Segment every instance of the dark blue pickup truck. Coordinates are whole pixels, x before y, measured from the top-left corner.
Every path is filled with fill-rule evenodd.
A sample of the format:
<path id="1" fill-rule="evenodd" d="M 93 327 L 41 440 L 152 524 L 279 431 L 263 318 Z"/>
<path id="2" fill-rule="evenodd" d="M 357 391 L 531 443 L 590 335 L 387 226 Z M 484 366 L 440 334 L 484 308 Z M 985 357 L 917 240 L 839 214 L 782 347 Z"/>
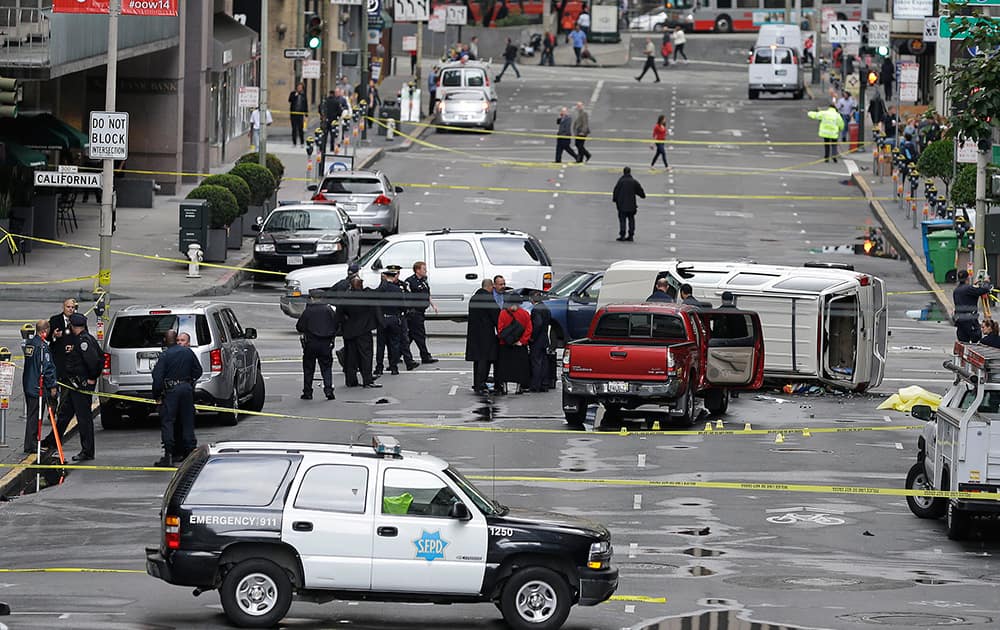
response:
<path id="1" fill-rule="evenodd" d="M 586 337 L 590 323 L 597 309 L 597 302 L 604 275 L 603 271 L 594 272 L 574 271 L 562 277 L 546 295 L 545 303 L 553 315 L 550 336 L 550 347 L 563 347 L 567 342 Z"/>

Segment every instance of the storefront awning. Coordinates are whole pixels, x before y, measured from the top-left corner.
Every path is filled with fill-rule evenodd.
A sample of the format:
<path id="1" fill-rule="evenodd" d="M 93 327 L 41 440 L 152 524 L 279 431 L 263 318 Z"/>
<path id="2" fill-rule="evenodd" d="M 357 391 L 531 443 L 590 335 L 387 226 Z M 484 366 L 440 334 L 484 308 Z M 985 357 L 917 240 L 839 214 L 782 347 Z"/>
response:
<path id="1" fill-rule="evenodd" d="M 38 151 L 26 147 L 18 143 L 0 138 L 0 143 L 4 144 L 4 158 L 2 164 L 6 166 L 40 167 L 46 165 L 47 161 L 45 155 Z"/>
<path id="2" fill-rule="evenodd" d="M 223 13 L 215 13 L 213 24 L 213 53 L 211 67 L 212 72 L 220 72 L 229 67 L 242 65 L 252 59 L 259 38 L 256 32 Z"/>
<path id="3" fill-rule="evenodd" d="M 33 116 L 19 116 L 15 118 L 0 118 L 0 137 L 8 138 L 28 148 L 48 150 L 81 149 L 86 148 L 87 138 L 83 133 L 50 114 L 42 114 Z"/>
<path id="4" fill-rule="evenodd" d="M 69 144 L 69 148 L 82 150 L 87 148 L 89 141 L 87 135 L 64 121 L 49 113 L 45 113 L 34 117 L 39 125 L 44 125 L 61 135 L 65 136 Z"/>

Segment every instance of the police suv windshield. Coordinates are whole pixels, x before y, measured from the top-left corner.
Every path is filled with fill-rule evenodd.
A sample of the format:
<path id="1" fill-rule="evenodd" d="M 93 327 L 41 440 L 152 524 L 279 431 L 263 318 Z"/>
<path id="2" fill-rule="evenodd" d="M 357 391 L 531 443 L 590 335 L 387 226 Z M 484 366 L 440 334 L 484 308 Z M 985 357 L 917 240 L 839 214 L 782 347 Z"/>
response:
<path id="1" fill-rule="evenodd" d="M 456 469 L 452 467 L 449 467 L 443 472 L 461 488 L 465 495 L 469 497 L 480 511 L 485 515 L 504 515 L 508 510 L 508 508 L 488 498 Z"/>

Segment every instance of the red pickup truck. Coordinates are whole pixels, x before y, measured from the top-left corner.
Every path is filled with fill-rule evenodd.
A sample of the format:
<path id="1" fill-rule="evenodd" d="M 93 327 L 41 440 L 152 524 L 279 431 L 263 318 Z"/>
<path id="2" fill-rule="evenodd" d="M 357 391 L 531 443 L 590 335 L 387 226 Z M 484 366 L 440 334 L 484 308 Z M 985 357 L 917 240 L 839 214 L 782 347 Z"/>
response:
<path id="1" fill-rule="evenodd" d="M 563 359 L 563 409 L 567 422 L 573 425 L 583 424 L 589 404 L 600 403 L 608 410 L 634 409 L 644 405 L 666 406 L 684 422 L 693 423 L 698 417 L 695 398 L 702 397 L 710 414 L 722 414 L 728 409 L 729 389 L 757 389 L 763 384 L 764 349 L 761 325 L 757 313 L 729 308 L 710 310 L 683 305 L 660 303 L 648 303 L 636 305 L 609 305 L 595 313 L 586 338 L 567 344 Z"/>

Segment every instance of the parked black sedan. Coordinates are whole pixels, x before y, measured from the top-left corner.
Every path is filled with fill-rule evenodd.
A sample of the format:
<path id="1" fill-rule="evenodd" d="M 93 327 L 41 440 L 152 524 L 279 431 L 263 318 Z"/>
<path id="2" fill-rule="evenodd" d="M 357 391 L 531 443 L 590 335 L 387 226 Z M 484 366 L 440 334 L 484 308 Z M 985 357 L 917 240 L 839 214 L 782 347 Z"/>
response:
<path id="1" fill-rule="evenodd" d="M 272 211 L 257 229 L 259 233 L 254 242 L 254 266 L 260 268 L 287 270 L 308 266 L 351 262 L 359 256 L 361 231 L 344 211 L 334 205 L 299 203 L 280 206 Z"/>

